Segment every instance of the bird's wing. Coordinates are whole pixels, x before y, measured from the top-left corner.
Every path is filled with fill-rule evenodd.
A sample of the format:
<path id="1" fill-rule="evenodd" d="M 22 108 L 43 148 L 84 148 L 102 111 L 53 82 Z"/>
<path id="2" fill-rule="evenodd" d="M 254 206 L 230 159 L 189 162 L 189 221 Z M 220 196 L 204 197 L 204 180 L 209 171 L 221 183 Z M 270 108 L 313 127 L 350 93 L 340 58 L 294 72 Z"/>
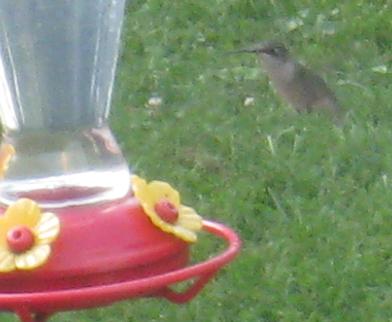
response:
<path id="1" fill-rule="evenodd" d="M 308 97 L 308 103 L 311 105 L 317 104 L 318 101 L 325 100 L 327 97 L 331 102 L 337 103 L 336 97 L 332 91 L 327 85 L 323 79 L 318 75 L 314 73 L 309 69 L 301 65 L 300 65 L 297 72 L 294 80 L 302 93 Z"/>

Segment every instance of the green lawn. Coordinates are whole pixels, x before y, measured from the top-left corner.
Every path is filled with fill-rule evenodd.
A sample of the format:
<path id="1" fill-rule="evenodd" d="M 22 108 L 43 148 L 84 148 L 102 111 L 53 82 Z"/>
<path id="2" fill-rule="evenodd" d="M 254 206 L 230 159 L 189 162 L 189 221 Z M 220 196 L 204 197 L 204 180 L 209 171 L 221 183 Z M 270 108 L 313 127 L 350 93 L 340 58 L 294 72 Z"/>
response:
<path id="1" fill-rule="evenodd" d="M 182 322 L 335 321 L 392 321 L 392 34 L 392 1 L 363 1 L 191 0 L 142 0 L 129 2 L 123 37 L 124 43 L 119 67 L 111 118 L 112 127 L 134 171 L 147 179 L 161 179 L 169 182 L 180 190 L 185 204 L 193 206 L 204 217 L 227 223 L 241 235 L 243 248 L 240 256 L 229 266 L 191 303 L 179 306 L 162 300 L 148 299 L 119 303 L 110 307 L 56 315 L 51 321 L 110 322 Z M 334 90 L 348 114 L 345 126 L 337 129 L 326 117 L 315 115 L 297 115 L 277 98 L 252 55 L 227 55 L 227 52 L 264 39 L 282 39 L 299 58 L 320 72 Z M 214 249 L 194 247 L 194 254 L 201 258 L 210 254 Z M 160 97 L 163 103 L 158 107 L 147 104 L 151 97 Z M 9 315 L 0 315 L 0 321 L 16 321 Z M 254 97 L 254 105 L 244 106 L 247 97 Z"/>

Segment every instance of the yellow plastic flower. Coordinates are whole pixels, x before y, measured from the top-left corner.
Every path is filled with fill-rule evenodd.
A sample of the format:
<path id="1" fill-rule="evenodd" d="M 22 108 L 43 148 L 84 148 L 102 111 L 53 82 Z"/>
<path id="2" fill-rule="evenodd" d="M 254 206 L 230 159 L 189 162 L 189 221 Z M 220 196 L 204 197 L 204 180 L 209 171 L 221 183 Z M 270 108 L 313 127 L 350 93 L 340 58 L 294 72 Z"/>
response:
<path id="1" fill-rule="evenodd" d="M 50 243 L 56 239 L 60 230 L 60 220 L 52 213 L 48 212 L 42 213 L 37 203 L 28 199 L 20 199 L 14 204 L 8 207 L 3 216 L 0 216 L 0 272 L 10 272 L 16 270 L 31 270 L 44 264 L 47 260 L 51 252 Z"/>
<path id="2" fill-rule="evenodd" d="M 149 183 L 137 176 L 132 177 L 133 190 L 136 197 L 139 201 L 145 212 L 149 217 L 151 219 L 152 223 L 165 232 L 170 233 L 188 242 L 194 242 L 197 240 L 197 236 L 196 232 L 202 228 L 202 218 L 191 208 L 180 204 L 180 194 L 167 183 L 159 181 L 153 181 Z"/>
<path id="3" fill-rule="evenodd" d="M 10 144 L 5 143 L 5 144 L 2 145 L 0 149 L 0 178 L 3 178 L 5 174 L 8 169 L 11 158 L 15 155 L 15 151 L 14 147 Z"/>

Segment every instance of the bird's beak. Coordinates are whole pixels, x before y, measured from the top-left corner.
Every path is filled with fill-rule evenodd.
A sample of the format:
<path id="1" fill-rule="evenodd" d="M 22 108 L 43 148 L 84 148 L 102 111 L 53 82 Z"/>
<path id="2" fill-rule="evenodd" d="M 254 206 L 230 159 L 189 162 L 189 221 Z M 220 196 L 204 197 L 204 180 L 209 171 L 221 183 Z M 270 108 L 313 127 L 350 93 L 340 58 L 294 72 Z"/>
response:
<path id="1" fill-rule="evenodd" d="M 242 49 L 237 50 L 229 52 L 233 54 L 244 53 L 255 53 L 259 50 L 257 50 L 253 48 L 244 48 Z"/>
<path id="2" fill-rule="evenodd" d="M 244 48 L 237 50 L 229 52 L 229 54 L 247 53 L 264 53 L 266 50 L 266 48 L 262 47 L 259 45 L 260 46 L 256 46 L 245 48 Z"/>
<path id="3" fill-rule="evenodd" d="M 227 52 L 228 55 L 236 54 L 249 53 L 257 53 L 258 51 L 253 49 L 245 48 L 243 49 L 241 49 Z"/>

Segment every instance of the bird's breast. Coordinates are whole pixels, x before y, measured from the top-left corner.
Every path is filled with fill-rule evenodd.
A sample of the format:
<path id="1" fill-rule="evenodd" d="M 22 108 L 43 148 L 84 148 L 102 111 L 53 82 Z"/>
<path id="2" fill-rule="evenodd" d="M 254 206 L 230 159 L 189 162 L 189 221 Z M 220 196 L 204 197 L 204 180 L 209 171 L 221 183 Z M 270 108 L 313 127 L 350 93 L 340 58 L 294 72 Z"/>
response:
<path id="1" fill-rule="evenodd" d="M 278 76 L 276 75 L 270 76 L 270 80 L 273 86 L 279 95 L 288 103 L 293 106 L 296 110 L 301 111 L 299 110 L 304 110 L 308 107 L 310 103 L 311 97 L 302 83 L 298 81 L 295 77 L 286 77 L 279 75 Z"/>

